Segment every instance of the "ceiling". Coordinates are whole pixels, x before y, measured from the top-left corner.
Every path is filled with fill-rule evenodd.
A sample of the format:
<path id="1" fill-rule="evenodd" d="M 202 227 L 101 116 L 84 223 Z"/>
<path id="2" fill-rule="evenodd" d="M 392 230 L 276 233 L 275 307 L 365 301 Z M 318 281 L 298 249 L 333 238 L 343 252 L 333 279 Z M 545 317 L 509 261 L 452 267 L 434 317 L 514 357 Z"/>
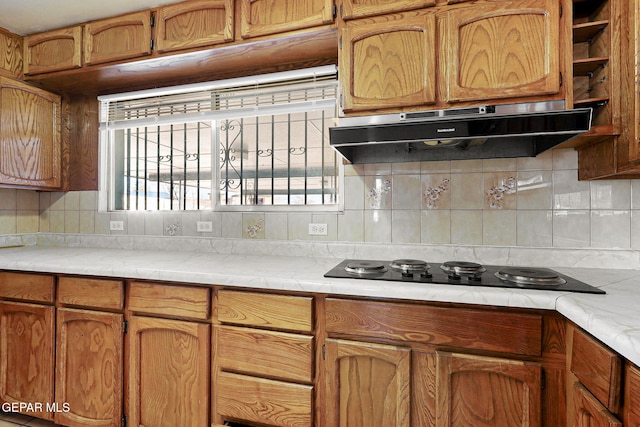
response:
<path id="1" fill-rule="evenodd" d="M 52 29 L 64 27 L 97 19 L 115 16 L 121 14 L 178 2 L 178 0 L 86 0 L 82 1 L 74 0 L 0 0 L 0 27 L 20 35 L 28 35 Z"/>

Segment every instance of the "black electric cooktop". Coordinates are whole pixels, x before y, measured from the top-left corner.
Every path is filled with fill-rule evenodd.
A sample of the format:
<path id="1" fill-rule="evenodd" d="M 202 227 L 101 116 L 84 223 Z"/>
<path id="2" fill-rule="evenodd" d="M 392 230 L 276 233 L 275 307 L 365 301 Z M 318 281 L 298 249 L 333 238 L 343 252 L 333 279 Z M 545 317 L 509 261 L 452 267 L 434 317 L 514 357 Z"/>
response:
<path id="1" fill-rule="evenodd" d="M 397 282 L 409 282 L 429 284 L 439 284 L 528 289 L 599 294 L 605 294 L 605 291 L 553 270 L 544 268 L 483 265 L 469 262 L 451 261 L 443 263 L 429 263 L 420 260 L 404 259 L 391 261 L 346 259 L 328 272 L 323 276 L 330 278 L 344 278 L 368 280 L 379 280 Z"/>

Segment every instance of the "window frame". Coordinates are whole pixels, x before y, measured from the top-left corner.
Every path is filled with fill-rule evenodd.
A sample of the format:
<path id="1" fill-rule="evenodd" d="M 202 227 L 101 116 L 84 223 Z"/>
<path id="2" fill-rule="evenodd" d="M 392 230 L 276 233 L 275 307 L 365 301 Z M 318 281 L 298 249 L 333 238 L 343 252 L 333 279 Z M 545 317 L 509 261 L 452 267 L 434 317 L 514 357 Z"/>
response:
<path id="1" fill-rule="evenodd" d="M 213 200 L 211 208 L 146 210 L 142 209 L 115 209 L 115 171 L 116 165 L 114 135 L 117 130 L 130 129 L 143 126 L 136 123 L 117 122 L 115 126 L 108 122 L 101 107 L 101 122 L 99 136 L 99 176 L 98 211 L 113 213 L 144 212 L 176 213 L 193 212 L 315 212 L 321 213 L 342 212 L 344 208 L 344 163 L 341 156 L 336 153 L 336 202 L 331 204 L 324 203 L 301 205 L 296 204 L 290 205 L 224 205 L 220 199 L 222 190 L 220 184 L 222 177 L 220 169 L 221 164 L 220 151 L 222 147 L 219 126 L 221 121 L 234 116 L 240 118 L 273 116 L 268 107 L 257 114 L 249 114 L 239 110 L 236 116 L 235 111 L 227 112 L 212 111 L 206 119 L 189 117 L 173 120 L 161 117 L 162 124 L 197 122 L 206 122 L 211 124 L 212 157 L 211 176 L 212 187 L 211 192 Z M 201 84 L 185 85 L 167 88 L 155 89 L 98 97 L 99 102 L 119 100 L 136 99 L 167 94 L 175 94 L 190 90 L 196 87 L 228 87 L 247 79 L 240 78 L 212 82 Z M 290 77 L 309 75 L 309 73 L 322 73 L 327 74 L 336 72 L 335 65 L 303 70 L 298 70 L 251 77 L 249 81 L 260 79 L 268 82 L 280 80 Z M 329 100 L 321 100 L 315 108 L 307 108 L 300 111 L 315 111 L 326 110 Z M 337 98 L 332 104 L 336 113 L 334 120 L 338 120 Z M 157 126 L 159 122 L 151 120 L 145 126 Z M 286 107 L 276 106 L 279 114 L 283 114 Z M 295 105 L 292 105 L 291 112 L 296 112 Z M 208 175 L 202 179 L 209 179 Z M 217 120 L 210 117 L 219 117 Z"/>

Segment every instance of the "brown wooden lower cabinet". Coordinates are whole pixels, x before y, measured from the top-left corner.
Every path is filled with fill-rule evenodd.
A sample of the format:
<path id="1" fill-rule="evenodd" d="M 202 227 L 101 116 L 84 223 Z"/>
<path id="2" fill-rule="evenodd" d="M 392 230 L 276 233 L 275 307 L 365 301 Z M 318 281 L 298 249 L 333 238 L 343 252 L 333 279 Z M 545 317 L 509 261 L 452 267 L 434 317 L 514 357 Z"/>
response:
<path id="1" fill-rule="evenodd" d="M 573 388 L 574 396 L 573 402 L 574 408 L 574 427 L 622 427 L 622 423 L 612 414 L 580 383 L 575 383 Z"/>
<path id="2" fill-rule="evenodd" d="M 31 415 L 71 427 L 122 427 L 124 413 L 127 425 L 142 427 L 227 427 L 454 427 L 461 426 L 640 427 L 640 369 L 561 316 L 544 310 L 497 309 L 474 306 L 343 298 L 314 295 L 286 295 L 159 283 L 129 282 L 126 301 L 124 281 L 0 272 L 0 403 L 40 402 L 68 406 L 68 411 L 27 411 Z M 123 320 L 130 322 L 127 334 L 123 330 Z"/>
<path id="3" fill-rule="evenodd" d="M 68 406 L 55 413 L 55 423 L 71 427 L 120 427 L 122 417 L 123 375 L 123 315 L 65 308 L 57 309 L 56 360 L 56 403 Z"/>
<path id="4" fill-rule="evenodd" d="M 625 384 L 624 405 L 623 418 L 625 427 L 640 427 L 640 369 L 627 363 L 625 376 L 626 380 Z"/>
<path id="5" fill-rule="evenodd" d="M 490 358 L 471 355 L 443 353 L 438 352 L 437 357 L 437 376 L 436 393 L 437 399 L 436 426 L 499 426 L 508 427 L 512 426 L 535 427 L 542 426 L 541 416 L 542 406 L 542 369 L 540 364 L 499 358 Z"/>
<path id="6" fill-rule="evenodd" d="M 378 344 L 329 339 L 326 343 L 326 409 L 328 426 L 356 427 L 357 426 L 384 427 L 388 426 L 411 427 L 410 405 L 411 389 L 411 352 L 410 348 Z"/>
<path id="7" fill-rule="evenodd" d="M 143 427 L 207 427 L 209 422 L 210 364 L 210 342 L 211 326 L 207 324 L 184 321 L 137 316 L 132 316 L 129 321 L 128 339 L 129 343 L 129 355 L 128 359 L 129 377 L 127 402 L 128 406 L 128 425 Z"/>
<path id="8" fill-rule="evenodd" d="M 53 413 L 45 409 L 44 405 L 54 402 L 54 337 L 55 307 L 24 303 L 0 302 L 0 403 L 31 404 L 35 406 L 25 408 L 24 413 L 41 418 L 53 420 Z M 42 405 L 39 409 L 36 404 Z"/>

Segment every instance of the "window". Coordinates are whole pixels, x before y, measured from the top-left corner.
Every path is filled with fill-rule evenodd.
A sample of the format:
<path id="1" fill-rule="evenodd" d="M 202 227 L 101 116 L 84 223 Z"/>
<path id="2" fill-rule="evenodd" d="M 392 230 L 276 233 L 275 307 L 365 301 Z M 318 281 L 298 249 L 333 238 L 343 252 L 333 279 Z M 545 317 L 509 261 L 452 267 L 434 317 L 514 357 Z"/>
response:
<path id="1" fill-rule="evenodd" d="M 328 128 L 334 124 L 337 110 L 336 101 L 337 84 L 335 66 L 238 79 L 100 97 L 104 176 L 109 210 L 193 210 L 206 209 L 239 210 L 280 209 L 293 206 L 302 209 L 337 209 L 339 203 L 341 161 L 328 143 Z"/>

